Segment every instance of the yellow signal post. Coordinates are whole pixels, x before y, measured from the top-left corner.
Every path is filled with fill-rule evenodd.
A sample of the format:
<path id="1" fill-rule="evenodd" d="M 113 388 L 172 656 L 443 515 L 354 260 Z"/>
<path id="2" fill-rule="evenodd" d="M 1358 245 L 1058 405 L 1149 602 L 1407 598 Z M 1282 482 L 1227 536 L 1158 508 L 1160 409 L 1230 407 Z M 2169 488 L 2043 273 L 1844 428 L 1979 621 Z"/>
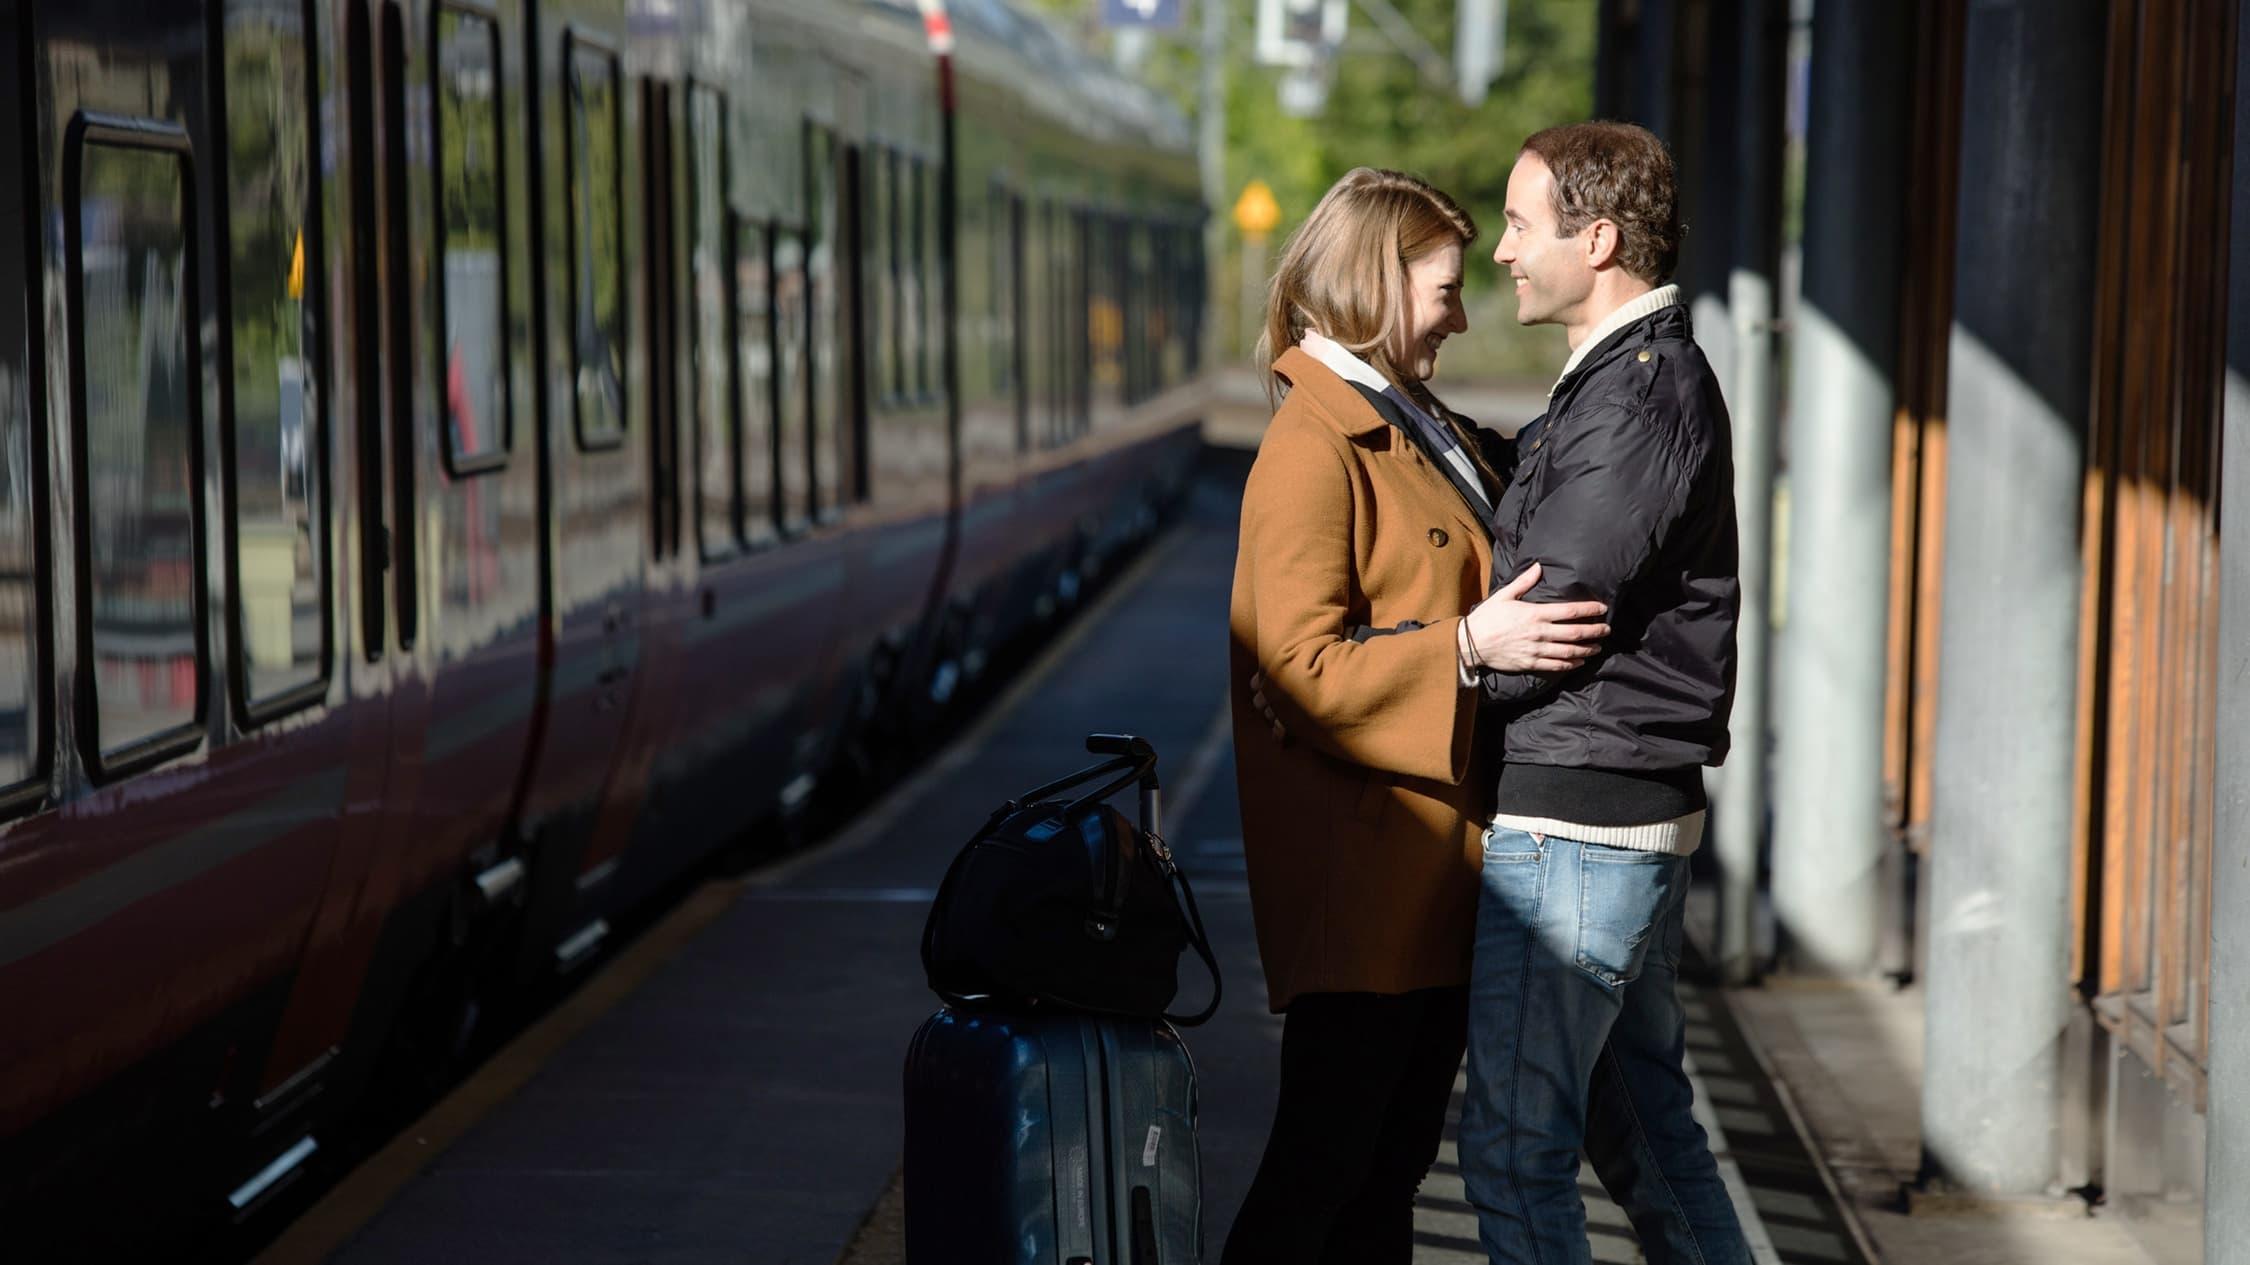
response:
<path id="1" fill-rule="evenodd" d="M 1253 179 L 1244 188 L 1233 209 L 1233 220 L 1245 239 L 1239 258 L 1240 268 L 1239 315 L 1246 330 L 1242 343 L 1244 350 L 1254 344 L 1263 320 L 1267 264 L 1267 240 L 1280 221 L 1280 208 L 1271 188 L 1261 180 Z"/>
<path id="2" fill-rule="evenodd" d="M 1246 237 L 1256 241 L 1263 241 L 1278 225 L 1280 214 L 1279 206 L 1270 187 L 1261 180 L 1254 179 L 1249 182 L 1236 202 L 1233 213 L 1236 226 Z"/>

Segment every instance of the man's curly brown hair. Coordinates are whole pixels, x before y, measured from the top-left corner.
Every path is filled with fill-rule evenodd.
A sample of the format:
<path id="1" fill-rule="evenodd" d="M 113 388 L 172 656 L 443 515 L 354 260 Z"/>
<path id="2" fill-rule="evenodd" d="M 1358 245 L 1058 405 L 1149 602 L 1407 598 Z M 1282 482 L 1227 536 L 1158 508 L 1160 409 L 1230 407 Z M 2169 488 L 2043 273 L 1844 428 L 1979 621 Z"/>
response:
<path id="1" fill-rule="evenodd" d="M 1537 155 L 1550 170 L 1554 182 L 1553 201 L 1560 237 L 1572 237 L 1596 219 L 1608 219 L 1619 229 L 1618 264 L 1627 271 L 1653 285 L 1668 281 L 1676 268 L 1682 229 L 1678 216 L 1674 161 L 1662 141 L 1643 127 L 1607 120 L 1555 126 L 1538 132 L 1524 143 L 1523 152 Z"/>

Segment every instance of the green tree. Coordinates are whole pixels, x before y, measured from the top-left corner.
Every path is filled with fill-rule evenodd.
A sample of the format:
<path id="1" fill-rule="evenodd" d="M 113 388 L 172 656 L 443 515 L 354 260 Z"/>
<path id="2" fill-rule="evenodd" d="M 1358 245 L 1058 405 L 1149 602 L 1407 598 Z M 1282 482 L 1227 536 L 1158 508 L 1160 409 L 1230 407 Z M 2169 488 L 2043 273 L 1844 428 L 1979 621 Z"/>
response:
<path id="1" fill-rule="evenodd" d="M 1389 167 L 1419 175 L 1455 196 L 1483 229 L 1466 270 L 1472 329 L 1448 359 L 1449 369 L 1479 376 L 1552 374 L 1562 362 L 1560 333 L 1516 327 L 1512 292 L 1496 284 L 1499 272 L 1488 257 L 1500 228 L 1506 181 L 1521 141 L 1543 126 L 1587 117 L 1591 111 L 1597 6 L 1582 0 L 1509 0 L 1504 63 L 1483 104 L 1468 107 L 1453 90 L 1432 85 L 1355 4 L 1349 36 L 1335 58 L 1332 87 L 1324 111 L 1316 118 L 1290 118 L 1277 104 L 1280 72 L 1254 64 L 1255 0 L 1190 0 L 1183 29 L 1154 42 L 1140 70 L 1144 79 L 1193 115 L 1200 79 L 1197 3 L 1228 3 L 1227 204 L 1213 209 L 1223 216 L 1246 181 L 1260 178 L 1272 187 L 1283 212 L 1277 247 L 1336 178 L 1357 165 Z M 1395 8 L 1440 54 L 1451 55 L 1456 0 L 1392 0 Z M 1031 0 L 1105 57 L 1112 37 L 1099 27 L 1099 0 Z M 1230 253 L 1212 269 L 1220 329 L 1239 332 L 1247 325 L 1237 308 L 1242 244 L 1229 233 Z"/>

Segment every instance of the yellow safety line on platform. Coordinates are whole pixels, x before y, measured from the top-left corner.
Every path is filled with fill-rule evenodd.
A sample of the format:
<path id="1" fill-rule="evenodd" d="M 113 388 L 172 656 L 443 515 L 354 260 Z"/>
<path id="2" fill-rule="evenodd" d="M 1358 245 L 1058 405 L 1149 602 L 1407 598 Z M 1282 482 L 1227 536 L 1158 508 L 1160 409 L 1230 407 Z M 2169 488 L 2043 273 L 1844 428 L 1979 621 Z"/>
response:
<path id="1" fill-rule="evenodd" d="M 775 886 L 815 863 L 856 852 L 872 842 L 914 802 L 975 758 L 995 729 L 1103 619 L 1175 551 L 1186 536 L 1178 521 L 1163 531 L 1092 604 L 1078 614 L 958 740 L 830 840 L 749 876 L 708 881 L 650 928 L 555 1009 L 504 1046 L 464 1082 L 327 1193 L 253 1260 L 253 1265 L 316 1265 L 340 1250 L 408 1184 L 478 1122 L 520 1090 L 568 1042 L 619 1003 L 751 888 Z"/>
<path id="2" fill-rule="evenodd" d="M 472 1076 L 312 1206 L 254 1260 L 254 1265 L 306 1265 L 327 1260 L 383 1209 L 395 1195 L 480 1120 L 519 1091 L 562 1047 L 627 996 L 732 904 L 744 886 L 742 879 L 725 879 L 703 885 L 553 1011 L 502 1048 Z"/>

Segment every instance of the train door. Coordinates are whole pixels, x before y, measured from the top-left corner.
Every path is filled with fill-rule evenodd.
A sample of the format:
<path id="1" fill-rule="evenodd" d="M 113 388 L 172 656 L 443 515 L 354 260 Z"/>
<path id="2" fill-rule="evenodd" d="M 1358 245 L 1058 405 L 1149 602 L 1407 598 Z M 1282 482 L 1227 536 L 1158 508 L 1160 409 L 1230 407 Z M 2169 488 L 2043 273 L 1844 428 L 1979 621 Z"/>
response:
<path id="1" fill-rule="evenodd" d="M 333 246 L 328 268 L 308 263 L 308 270 L 335 283 L 322 312 L 331 330 L 324 362 L 338 420 L 329 437 L 333 496 L 345 508 L 335 542 L 343 584 L 335 622 L 338 664 L 353 696 L 346 816 L 312 933 L 307 940 L 267 1072 L 267 1097 L 291 1107 L 328 1098 L 347 1100 L 372 1071 L 403 988 L 384 967 L 399 955 L 388 916 L 413 884 L 407 848 L 419 760 L 402 754 L 395 708 L 421 626 L 411 428 L 413 319 L 409 296 L 408 154 L 417 147 L 408 133 L 408 19 L 380 0 L 346 0 L 303 24 L 324 65 L 318 107 L 307 115 L 324 129 L 320 185 L 324 238 Z M 298 1163 L 310 1153 L 291 1149 L 280 1156 Z"/>
<path id="2" fill-rule="evenodd" d="M 532 202 L 524 6 L 517 0 L 367 0 L 349 3 L 346 20 L 352 63 L 367 72 L 348 111 L 372 112 L 374 143 L 352 156 L 353 198 L 372 204 L 378 249 L 354 256 L 376 272 L 360 278 L 360 304 L 373 306 L 380 361 L 368 424 L 359 428 L 366 493 L 379 467 L 389 485 L 368 500 L 388 510 L 381 528 L 362 537 L 370 601 L 388 602 L 387 621 L 368 613 L 364 629 L 392 666 L 391 780 L 384 801 L 383 843 L 398 868 L 386 968 L 408 976 L 407 1028 L 394 1024 L 389 1040 L 414 1062 L 446 1062 L 472 1022 L 479 1002 L 464 981 L 488 969 L 513 933 L 511 906 L 526 869 L 511 829 L 515 795 L 531 752 L 539 698 L 538 448 L 529 218 Z"/>
<path id="3" fill-rule="evenodd" d="M 877 553 L 911 552 L 912 537 L 892 523 L 874 529 L 875 514 L 857 513 L 869 498 L 869 329 L 866 311 L 864 162 L 868 81 L 858 73 L 834 66 L 825 117 L 809 117 L 804 127 L 805 286 L 810 347 L 809 424 L 813 532 L 801 549 L 803 574 L 822 580 L 816 599 L 801 604 L 796 615 L 818 636 L 795 661 L 818 667 L 798 699 L 788 799 L 808 794 L 832 767 L 853 723 L 863 720 L 854 706 L 880 625 L 869 617 L 870 565 Z M 927 590 L 926 572 L 913 598 Z"/>
<path id="4" fill-rule="evenodd" d="M 20 367 L 0 353 L 0 413 L 35 399 L 44 423 L 0 457 L 0 551 L 44 533 L 46 548 L 7 553 L 0 576 L 0 662 L 38 684 L 0 705 L 0 733 L 21 726 L 36 742 L 0 740 L 0 802 L 13 812 L 0 887 L 0 1010 L 31 1018 L 0 1033 L 0 1136 L 42 1117 L 75 1139 L 65 1154 L 98 1153 L 101 1125 L 140 1114 L 203 1131 L 221 1122 L 277 1126 L 289 1113 L 266 1058 L 333 859 L 356 776 L 346 738 L 363 716 L 341 676 L 323 345 L 328 341 L 311 11 L 289 0 L 237 0 L 164 8 L 59 0 L 8 11 L 27 47 L 4 63 L 31 71 L 5 89 L 39 108 L 11 137 L 32 141 L 9 225 L 15 284 L 58 298 L 20 315 L 31 351 Z M 136 1167 L 130 1154 L 103 1178 L 129 1189 Z M 224 1161 L 199 1177 L 227 1178 Z"/>
<path id="5" fill-rule="evenodd" d="M 662 336 L 650 318 L 647 271 L 632 266 L 652 215 L 645 203 L 645 98 L 625 72 L 627 18 L 617 0 L 563 0 L 541 6 L 532 34 L 540 110 L 538 214 L 545 282 L 544 372 L 546 481 L 540 540 L 543 553 L 545 701 L 536 757 L 523 790 L 520 818 L 533 846 L 532 928 L 526 938 L 527 967 L 542 970 L 573 967 L 600 946 L 614 855 L 596 843 L 597 826 L 613 794 L 613 780 L 644 658 L 644 592 L 653 551 L 669 530 L 670 503 L 654 471 L 661 438 L 656 419 L 663 382 L 649 371 Z"/>

